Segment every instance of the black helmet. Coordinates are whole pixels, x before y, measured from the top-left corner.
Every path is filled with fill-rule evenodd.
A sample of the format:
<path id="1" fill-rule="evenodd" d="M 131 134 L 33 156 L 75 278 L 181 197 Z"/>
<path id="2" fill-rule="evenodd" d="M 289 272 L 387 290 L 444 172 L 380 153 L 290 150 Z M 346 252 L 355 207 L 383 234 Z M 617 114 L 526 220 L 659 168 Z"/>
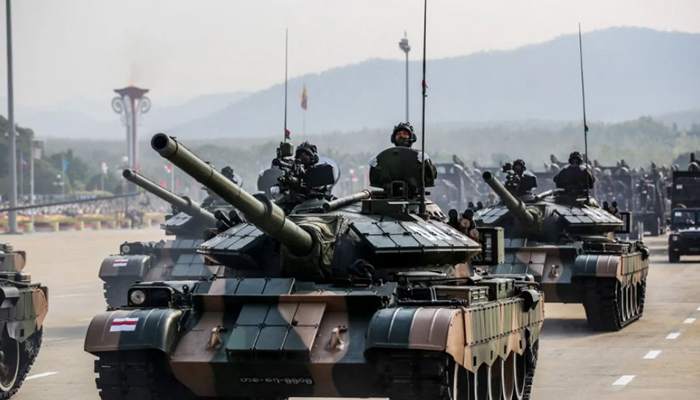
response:
<path id="1" fill-rule="evenodd" d="M 613 201 L 612 203 L 612 207 L 613 207 L 617 208 L 618 206 L 618 205 L 617 201 Z"/>
<path id="2" fill-rule="evenodd" d="M 574 160 L 578 160 L 581 164 L 583 161 L 583 159 L 581 153 L 577 151 L 575 151 L 571 153 L 569 157 L 569 164 L 574 164 Z"/>
<path id="3" fill-rule="evenodd" d="M 391 144 L 397 144 L 395 139 L 397 132 L 402 131 L 406 131 L 410 133 L 410 138 L 407 144 L 407 148 L 417 141 L 417 137 L 411 124 L 407 122 L 403 122 L 398 124 L 394 128 L 392 132 L 391 139 Z"/>
<path id="4" fill-rule="evenodd" d="M 513 167 L 514 167 L 519 164 L 520 165 L 522 166 L 523 170 L 527 170 L 526 165 L 523 159 L 517 159 L 512 163 Z"/>
<path id="5" fill-rule="evenodd" d="M 462 215 L 462 218 L 471 220 L 473 218 L 474 212 L 472 209 L 468 208 L 467 208 Z"/>
<path id="6" fill-rule="evenodd" d="M 305 141 L 298 146 L 295 153 L 295 158 L 299 158 L 302 153 L 306 153 L 310 156 L 311 162 L 310 160 L 310 165 L 314 165 L 319 162 L 319 157 L 317 152 L 317 148 L 315 145 L 311 144 L 307 141 Z"/>

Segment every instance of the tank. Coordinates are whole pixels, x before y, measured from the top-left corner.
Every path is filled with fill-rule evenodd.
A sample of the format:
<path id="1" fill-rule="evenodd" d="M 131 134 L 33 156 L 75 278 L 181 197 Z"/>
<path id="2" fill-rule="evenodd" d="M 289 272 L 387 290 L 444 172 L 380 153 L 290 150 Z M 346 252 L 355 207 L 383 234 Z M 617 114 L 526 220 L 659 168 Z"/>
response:
<path id="1" fill-rule="evenodd" d="M 548 302 L 575 303 L 583 304 L 589 326 L 594 330 L 617 331 L 641 317 L 643 313 L 650 251 L 639 241 L 634 242 L 616 239 L 615 234 L 630 232 L 631 217 L 629 213 L 622 213 L 622 220 L 603 210 L 592 198 L 572 196 L 560 190 L 555 190 L 522 198 L 514 197 L 490 172 L 484 172 L 483 179 L 501 200 L 500 204 L 478 211 L 474 217 L 477 227 L 489 227 L 502 226 L 504 230 L 505 263 L 489 267 L 489 272 L 497 274 L 531 274 L 542 287 Z"/>
<path id="2" fill-rule="evenodd" d="M 0 398 L 6 399 L 12 397 L 21 387 L 38 355 L 42 343 L 43 323 L 48 311 L 48 288 L 40 284 L 31 282 L 31 274 L 24 271 L 26 260 L 26 253 L 22 251 L 16 251 L 10 244 L 0 244 L 0 324 L 1 330 L 0 349 Z"/>
<path id="3" fill-rule="evenodd" d="M 185 196 L 178 196 L 131 169 L 126 169 L 123 173 L 124 178 L 172 205 L 172 214 L 167 216 L 161 227 L 169 237 L 174 235 L 174 239 L 146 242 L 126 242 L 120 245 L 118 254 L 110 255 L 103 260 L 98 275 L 103 282 L 104 296 L 109 308 L 115 309 L 127 304 L 126 292 L 135 281 L 173 280 L 188 280 L 211 277 L 220 272 L 216 266 L 212 267 L 205 265 L 204 257 L 196 253 L 197 246 L 204 241 L 206 230 L 216 228 L 217 224 L 222 227 L 233 225 L 231 219 L 237 220 L 238 216 L 228 204 L 211 195 L 204 201 L 202 206 Z"/>
<path id="4" fill-rule="evenodd" d="M 382 397 L 393 399 L 453 399 L 528 398 L 535 371 L 540 330 L 544 319 L 544 297 L 532 275 L 475 275 L 476 265 L 503 261 L 502 229 L 483 229 L 481 243 L 473 241 L 443 222 L 446 217 L 436 205 L 426 200 L 425 213 L 419 216 L 420 201 L 407 195 L 413 191 L 406 185 L 422 173 L 414 149 L 392 148 L 379 154 L 372 186 L 381 189 L 364 191 L 335 200 L 307 199 L 286 213 L 266 196 L 248 194 L 174 139 L 160 133 L 152 139 L 152 148 L 239 210 L 246 219 L 198 246 L 198 251 L 212 264 L 223 265 L 231 276 L 188 282 L 140 282 L 129 288 L 129 306 L 94 317 L 86 333 L 85 350 L 96 356 L 97 387 L 103 400 L 120 399 L 131 392 L 152 398 L 184 399 L 199 398 Z M 409 161 L 412 168 L 400 168 L 401 161 Z"/>

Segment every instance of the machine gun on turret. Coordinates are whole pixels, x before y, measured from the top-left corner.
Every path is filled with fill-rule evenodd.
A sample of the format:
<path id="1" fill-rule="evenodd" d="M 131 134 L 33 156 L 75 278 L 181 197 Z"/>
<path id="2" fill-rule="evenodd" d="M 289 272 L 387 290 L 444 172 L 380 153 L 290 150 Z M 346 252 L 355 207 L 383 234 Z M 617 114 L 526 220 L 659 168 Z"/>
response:
<path id="1" fill-rule="evenodd" d="M 278 148 L 276 158 L 272 160 L 272 166 L 280 170 L 282 175 L 277 178 L 277 190 L 272 189 L 271 194 L 276 197 L 277 202 L 288 212 L 290 208 L 309 199 L 328 200 L 332 199 L 331 191 L 332 187 L 337 181 L 334 166 L 328 163 L 320 163 L 316 162 L 311 165 L 306 165 L 299 159 L 293 157 L 293 145 L 289 142 L 282 142 Z"/>

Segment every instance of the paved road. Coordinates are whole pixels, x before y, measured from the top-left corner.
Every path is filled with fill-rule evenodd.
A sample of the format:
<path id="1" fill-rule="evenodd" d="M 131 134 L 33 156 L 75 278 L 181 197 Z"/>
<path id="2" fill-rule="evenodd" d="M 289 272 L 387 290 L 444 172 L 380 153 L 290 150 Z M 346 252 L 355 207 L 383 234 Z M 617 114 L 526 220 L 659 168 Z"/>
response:
<path id="1" fill-rule="evenodd" d="M 652 248 L 652 265 L 649 278 L 647 301 L 644 317 L 621 332 L 601 334 L 589 332 L 581 306 L 548 304 L 536 380 L 533 400 L 626 400 L 693 399 L 700 398 L 700 278 L 700 264 L 698 260 L 668 265 L 664 248 L 666 237 L 646 240 Z M 0 241 L 10 239 L 17 247 L 28 251 L 29 268 L 35 280 L 50 285 L 50 312 L 46 322 L 45 340 L 38 360 L 30 375 L 37 378 L 27 381 L 15 399 L 20 400 L 47 398 L 54 400 L 97 400 L 98 396 L 94 386 L 93 357 L 83 351 L 83 337 L 91 317 L 104 309 L 100 281 L 97 277 L 98 267 L 104 256 L 117 250 L 119 244 L 125 240 L 153 240 L 163 237 L 157 229 L 129 231 L 73 232 L 7 237 L 0 237 Z"/>

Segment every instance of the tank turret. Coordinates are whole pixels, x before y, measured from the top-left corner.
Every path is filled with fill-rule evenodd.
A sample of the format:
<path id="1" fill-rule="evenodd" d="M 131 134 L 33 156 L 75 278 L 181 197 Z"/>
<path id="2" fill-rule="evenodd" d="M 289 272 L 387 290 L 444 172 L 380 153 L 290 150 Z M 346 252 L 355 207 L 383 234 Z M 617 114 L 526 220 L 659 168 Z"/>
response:
<path id="1" fill-rule="evenodd" d="M 167 159 L 215 193 L 242 213 L 248 221 L 256 226 L 262 231 L 273 237 L 286 247 L 293 254 L 302 256 L 308 254 L 314 246 L 314 239 L 312 235 L 287 218 L 283 210 L 264 196 L 258 195 L 251 195 L 224 176 L 210 165 L 199 158 L 176 140 L 160 132 L 152 138 L 151 145 L 162 157 Z"/>
<path id="2" fill-rule="evenodd" d="M 124 178 L 137 185 L 152 194 L 171 204 L 179 210 L 191 216 L 212 227 L 216 225 L 217 219 L 214 214 L 201 208 L 199 204 L 185 196 L 181 197 L 162 187 L 132 169 L 126 169 L 122 172 Z"/>
<path id="3" fill-rule="evenodd" d="M 483 178 L 486 184 L 490 186 L 497 196 L 501 199 L 503 203 L 514 217 L 524 226 L 532 226 L 539 222 L 541 218 L 541 214 L 532 210 L 528 210 L 522 200 L 514 196 L 495 178 L 491 172 L 487 171 L 483 173 Z"/>

